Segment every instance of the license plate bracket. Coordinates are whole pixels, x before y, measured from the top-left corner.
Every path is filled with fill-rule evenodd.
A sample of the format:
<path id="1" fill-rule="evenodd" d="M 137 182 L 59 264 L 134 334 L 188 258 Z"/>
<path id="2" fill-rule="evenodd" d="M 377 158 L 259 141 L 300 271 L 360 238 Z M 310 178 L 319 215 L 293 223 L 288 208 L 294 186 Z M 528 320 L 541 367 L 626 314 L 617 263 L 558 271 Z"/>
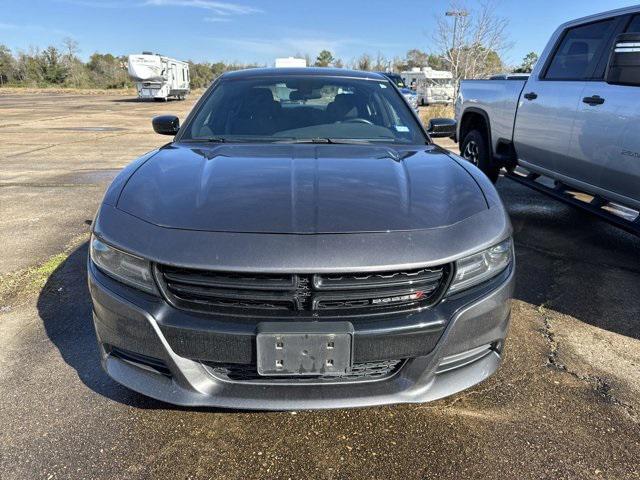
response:
<path id="1" fill-rule="evenodd" d="M 263 322 L 258 325 L 256 341 L 257 365 L 257 373 L 262 376 L 334 376 L 344 374 L 350 370 L 352 362 L 353 325 L 349 322 Z"/>

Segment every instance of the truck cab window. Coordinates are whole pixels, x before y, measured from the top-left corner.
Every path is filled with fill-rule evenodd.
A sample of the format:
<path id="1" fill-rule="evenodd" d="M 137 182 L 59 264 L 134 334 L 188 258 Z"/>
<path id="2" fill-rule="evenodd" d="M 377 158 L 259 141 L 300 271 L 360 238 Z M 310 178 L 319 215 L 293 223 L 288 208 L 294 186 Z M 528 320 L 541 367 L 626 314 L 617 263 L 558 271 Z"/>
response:
<path id="1" fill-rule="evenodd" d="M 616 23 L 614 18 L 569 29 L 565 34 L 546 72 L 545 79 L 550 80 L 582 80 L 589 79 L 604 49 Z"/>

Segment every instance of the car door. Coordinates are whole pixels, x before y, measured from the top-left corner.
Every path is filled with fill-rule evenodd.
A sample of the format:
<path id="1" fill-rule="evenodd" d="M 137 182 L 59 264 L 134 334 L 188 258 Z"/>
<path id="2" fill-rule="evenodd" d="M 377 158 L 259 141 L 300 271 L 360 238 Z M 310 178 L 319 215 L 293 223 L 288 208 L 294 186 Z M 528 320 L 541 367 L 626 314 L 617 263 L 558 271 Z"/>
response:
<path id="1" fill-rule="evenodd" d="M 603 51 L 616 26 L 617 18 L 612 18 L 591 23 L 569 27 L 561 34 L 545 65 L 537 70 L 529 77 L 519 102 L 514 133 L 514 142 L 520 164 L 535 171 L 558 178 L 557 174 L 566 175 L 571 171 L 572 160 L 569 153 L 572 130 L 585 85 L 592 75 Z"/>
<path id="2" fill-rule="evenodd" d="M 574 161 L 570 174 L 574 177 L 592 186 L 592 191 L 604 190 L 603 194 L 626 204 L 636 203 L 636 208 L 640 207 L 640 86 L 606 84 L 604 79 L 607 62 L 615 39 L 615 35 L 609 43 L 598 68 L 597 78 L 585 85 L 576 117 L 570 155 Z M 640 14 L 631 17 L 627 17 L 616 33 L 629 32 L 640 32 Z"/>

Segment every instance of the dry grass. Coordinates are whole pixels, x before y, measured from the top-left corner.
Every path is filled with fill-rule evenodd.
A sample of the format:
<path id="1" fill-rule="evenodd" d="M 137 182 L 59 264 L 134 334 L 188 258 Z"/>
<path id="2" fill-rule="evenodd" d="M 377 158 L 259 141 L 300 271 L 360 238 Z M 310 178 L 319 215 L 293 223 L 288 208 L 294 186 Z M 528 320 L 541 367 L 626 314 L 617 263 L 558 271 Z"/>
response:
<path id="1" fill-rule="evenodd" d="M 108 89 L 76 88 L 48 87 L 44 88 L 20 87 L 2 87 L 0 90 L 0 95 L 7 94 L 15 95 L 16 94 L 70 94 L 93 95 L 136 95 L 136 88 Z"/>
<path id="2" fill-rule="evenodd" d="M 106 89 L 84 88 L 72 88 L 50 87 L 35 88 L 33 87 L 0 87 L 0 95 L 41 94 L 63 94 L 86 95 L 102 95 L 125 96 L 136 96 L 137 92 L 136 88 Z M 195 96 L 200 96 L 206 90 L 203 88 L 191 89 L 190 95 Z"/>
<path id="3" fill-rule="evenodd" d="M 420 106 L 419 115 L 424 125 L 427 125 L 430 119 L 435 118 L 454 118 L 454 110 L 453 105 L 431 105 L 433 106 L 421 107 Z"/>

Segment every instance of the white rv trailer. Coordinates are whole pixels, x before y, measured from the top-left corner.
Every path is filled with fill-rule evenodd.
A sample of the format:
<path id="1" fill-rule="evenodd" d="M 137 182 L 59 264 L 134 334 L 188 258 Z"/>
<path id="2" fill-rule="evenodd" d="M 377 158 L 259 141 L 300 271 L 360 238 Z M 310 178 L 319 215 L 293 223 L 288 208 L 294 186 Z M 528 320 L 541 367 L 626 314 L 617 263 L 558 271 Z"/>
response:
<path id="1" fill-rule="evenodd" d="M 401 72 L 401 75 L 407 85 L 416 91 L 418 97 L 418 101 L 421 105 L 440 104 L 449 104 L 454 102 L 455 90 L 452 73 L 448 71 L 440 71 L 427 67 L 423 68 L 414 68 L 410 71 Z"/>
<path id="2" fill-rule="evenodd" d="M 284 58 L 276 58 L 275 63 L 275 68 L 288 68 L 307 67 L 306 59 L 303 58 L 288 57 Z"/>
<path id="3" fill-rule="evenodd" d="M 128 72 L 130 76 L 136 83 L 138 98 L 143 99 L 166 100 L 171 97 L 183 100 L 190 91 L 190 84 L 189 65 L 184 62 L 149 52 L 145 52 L 128 56 Z"/>

